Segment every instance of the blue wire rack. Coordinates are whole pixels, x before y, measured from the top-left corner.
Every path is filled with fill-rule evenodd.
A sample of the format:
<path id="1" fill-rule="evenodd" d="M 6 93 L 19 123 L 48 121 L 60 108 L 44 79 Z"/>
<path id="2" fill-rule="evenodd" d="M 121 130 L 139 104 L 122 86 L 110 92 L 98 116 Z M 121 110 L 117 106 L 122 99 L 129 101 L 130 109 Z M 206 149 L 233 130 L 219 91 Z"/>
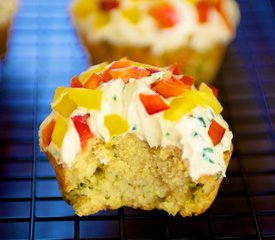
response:
<path id="1" fill-rule="evenodd" d="M 116 211 L 108 211 L 81 218 L 75 216 L 72 208 L 62 200 L 53 170 L 45 156 L 40 151 L 38 143 L 38 129 L 41 122 L 50 112 L 50 103 L 57 86 L 68 85 L 68 79 L 85 69 L 89 64 L 72 26 L 67 10 L 69 1 L 65 0 L 22 0 L 12 30 L 9 51 L 5 61 L 0 63 L 0 105 L 1 109 L 0 126 L 0 239 L 152 239 L 275 239 L 275 59 L 275 23 L 274 0 L 239 0 L 242 17 L 236 40 L 230 46 L 215 85 L 220 89 L 220 99 L 224 107 L 224 115 L 234 133 L 234 142 L 235 148 L 226 178 L 223 182 L 216 200 L 210 209 L 200 216 L 190 218 L 172 217 L 158 211 L 147 212 L 128 208 L 123 208 Z"/>

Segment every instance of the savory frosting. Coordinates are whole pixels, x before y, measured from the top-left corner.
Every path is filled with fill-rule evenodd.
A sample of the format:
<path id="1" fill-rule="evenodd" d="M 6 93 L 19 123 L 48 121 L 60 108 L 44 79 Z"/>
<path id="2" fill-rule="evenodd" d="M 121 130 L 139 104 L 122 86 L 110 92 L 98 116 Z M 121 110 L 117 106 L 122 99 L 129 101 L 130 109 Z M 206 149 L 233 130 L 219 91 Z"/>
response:
<path id="1" fill-rule="evenodd" d="M 85 138 L 95 137 L 107 142 L 118 135 L 130 133 L 134 134 L 141 140 L 147 141 L 150 147 L 157 147 L 176 146 L 182 150 L 182 159 L 188 162 L 191 177 L 195 180 L 202 175 L 220 174 L 224 175 L 226 169 L 223 154 L 231 149 L 232 133 L 220 113 L 222 109 L 216 97 L 208 86 L 203 84 L 197 89 L 192 82 L 183 80 L 185 76 L 173 74 L 173 71 L 166 68 L 158 68 L 147 65 L 141 65 L 131 61 L 129 67 L 124 67 L 117 60 L 117 70 L 114 63 L 96 65 L 80 75 L 80 78 L 74 77 L 71 82 L 71 88 L 58 88 L 52 103 L 53 111 L 41 125 L 40 142 L 42 149 L 49 152 L 57 159 L 58 163 L 70 168 L 79 154 L 85 150 Z M 210 132 L 213 120 L 223 132 L 215 143 Z M 87 89 L 88 84 L 95 76 L 102 81 L 91 89 Z M 173 84 L 177 82 L 178 86 L 165 85 L 171 89 L 166 93 L 167 88 L 156 87 L 156 84 Z M 158 97 L 147 102 L 140 96 L 151 97 Z M 101 164 L 108 164 L 109 158 L 102 157 Z M 107 78 L 106 72 L 118 77 Z M 87 103 L 90 95 L 93 105 Z M 175 90 L 175 96 L 168 96 Z M 220 130 L 215 130 L 216 136 Z M 180 87 L 182 92 L 177 92 Z M 184 81 L 184 84 L 178 81 Z"/>
<path id="2" fill-rule="evenodd" d="M 5 24 L 12 19 L 13 16 L 18 6 L 17 0 L 0 0 L 0 25 Z"/>
<path id="3" fill-rule="evenodd" d="M 106 41 L 119 46 L 149 47 L 154 54 L 158 55 L 184 46 L 193 48 L 199 51 L 204 51 L 218 44 L 226 44 L 234 38 L 236 25 L 238 24 L 240 17 L 239 9 L 235 0 L 218 0 L 216 5 L 213 3 L 207 5 L 207 2 L 216 2 L 214 1 L 167 0 L 169 7 L 164 8 L 153 14 L 149 11 L 161 2 L 146 0 L 142 1 L 130 0 L 119 0 L 119 6 L 105 10 L 98 6 L 100 1 L 93 1 L 74 0 L 72 7 L 72 14 L 75 25 L 80 29 L 80 32 L 85 34 L 85 39 L 92 42 L 102 41 Z M 167 18 L 163 15 L 168 15 L 167 23 L 164 22 L 164 27 L 159 25 L 157 13 L 160 19 Z M 207 19 L 200 20 L 199 15 L 207 14 Z M 205 6 L 198 7 L 199 2 L 206 2 Z M 173 13 L 175 17 L 169 18 Z"/>

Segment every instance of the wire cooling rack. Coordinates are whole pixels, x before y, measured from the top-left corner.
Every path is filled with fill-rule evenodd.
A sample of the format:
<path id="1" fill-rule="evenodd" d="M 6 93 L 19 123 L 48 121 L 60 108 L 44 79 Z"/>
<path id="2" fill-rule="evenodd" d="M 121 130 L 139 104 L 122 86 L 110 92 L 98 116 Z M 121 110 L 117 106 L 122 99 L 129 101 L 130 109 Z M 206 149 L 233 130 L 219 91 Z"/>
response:
<path id="1" fill-rule="evenodd" d="M 87 60 L 74 31 L 67 12 L 68 0 L 22 0 L 13 26 L 9 52 L 5 62 L 0 63 L 0 103 L 1 109 L 0 132 L 0 239 L 180 239 L 275 239 L 275 66 L 275 29 L 274 0 L 239 0 L 242 16 L 236 39 L 229 49 L 216 83 L 220 91 L 221 101 L 224 107 L 224 115 L 234 133 L 235 150 L 228 170 L 227 177 L 223 182 L 216 200 L 208 211 L 200 216 L 191 218 L 171 217 L 160 211 L 145 211 L 123 208 L 116 211 L 108 211 L 81 218 L 74 215 L 72 208 L 61 199 L 54 173 L 46 157 L 40 152 L 38 142 L 38 128 L 41 122 L 50 111 L 50 103 L 56 86 L 68 85 L 68 78 L 87 68 Z"/>

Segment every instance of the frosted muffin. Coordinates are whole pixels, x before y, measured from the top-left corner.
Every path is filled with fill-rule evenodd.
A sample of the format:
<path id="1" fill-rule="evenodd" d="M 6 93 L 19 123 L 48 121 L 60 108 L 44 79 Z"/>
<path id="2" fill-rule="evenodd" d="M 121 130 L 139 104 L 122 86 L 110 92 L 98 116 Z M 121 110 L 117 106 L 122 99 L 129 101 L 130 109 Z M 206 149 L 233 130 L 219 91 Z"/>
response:
<path id="1" fill-rule="evenodd" d="M 41 125 L 39 133 L 41 150 L 46 153 L 54 169 L 62 195 L 67 202 L 72 205 L 77 215 L 81 216 L 95 213 L 101 210 L 116 209 L 125 206 L 147 210 L 156 209 L 164 210 L 172 215 L 192 216 L 200 214 L 207 210 L 215 198 L 229 162 L 232 151 L 232 133 L 221 115 L 222 107 L 217 98 L 217 90 L 203 83 L 196 89 L 190 76 L 178 74 L 177 67 L 160 68 L 124 59 L 110 63 L 104 63 L 90 67 L 86 72 L 72 78 L 70 87 L 58 87 L 51 105 L 53 110 Z"/>
<path id="2" fill-rule="evenodd" d="M 17 8 L 18 3 L 17 0 L 0 0 L 0 58 L 2 58 L 4 57 L 8 47 L 8 42 L 10 30 L 12 24 L 13 18 Z"/>
<path id="3" fill-rule="evenodd" d="M 174 63 L 178 63 L 186 74 L 190 74 L 200 81 L 210 81 L 214 79 L 222 61 L 226 47 L 234 39 L 236 27 L 240 19 L 239 9 L 235 0 L 165 0 L 161 1 L 141 0 L 73 0 L 71 7 L 71 15 L 78 34 L 89 56 L 92 63 L 96 64 L 106 60 L 111 61 L 127 56 L 131 59 L 159 66 L 166 66 Z"/>

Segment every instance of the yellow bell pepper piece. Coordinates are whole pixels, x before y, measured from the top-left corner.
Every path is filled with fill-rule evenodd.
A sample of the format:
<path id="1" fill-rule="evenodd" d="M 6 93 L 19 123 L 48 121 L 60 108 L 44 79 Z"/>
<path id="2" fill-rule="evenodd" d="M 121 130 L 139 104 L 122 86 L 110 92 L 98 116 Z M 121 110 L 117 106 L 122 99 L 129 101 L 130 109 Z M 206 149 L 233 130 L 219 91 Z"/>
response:
<path id="1" fill-rule="evenodd" d="M 165 110 L 164 115 L 164 119 L 174 121 L 180 120 L 184 115 L 191 111 L 196 107 L 196 103 L 192 101 L 189 100 L 187 96 L 182 95 L 182 96 L 174 98 L 171 102 L 169 106 L 169 109 Z"/>
<path id="2" fill-rule="evenodd" d="M 79 0 L 79 1 L 72 6 L 72 12 L 77 16 L 81 18 L 85 18 L 87 17 L 95 11 L 97 10 L 97 5 L 96 1 Z"/>
<path id="3" fill-rule="evenodd" d="M 54 98 L 53 99 L 53 103 L 59 99 L 59 98 L 62 94 L 66 88 L 67 87 L 58 87 L 55 92 Z"/>
<path id="4" fill-rule="evenodd" d="M 180 120 L 183 116 L 189 112 L 191 112 L 194 108 L 198 106 L 205 107 L 205 108 L 209 106 L 211 107 L 216 115 L 220 114 L 223 108 L 209 87 L 204 87 L 199 90 L 191 90 L 184 92 L 181 96 L 174 98 L 171 102 L 169 106 L 170 108 L 165 111 L 164 114 L 164 118 L 167 120 L 175 121 Z"/>
<path id="5" fill-rule="evenodd" d="M 104 11 L 100 11 L 96 12 L 96 14 L 94 24 L 94 28 L 97 29 L 101 28 L 105 25 L 111 20 L 111 16 L 107 13 Z"/>
<path id="6" fill-rule="evenodd" d="M 131 22 L 131 23 L 136 24 L 140 21 L 141 17 L 139 10 L 138 11 L 137 7 L 133 7 L 126 9 L 122 10 L 122 14 L 125 18 Z"/>
<path id="7" fill-rule="evenodd" d="M 93 109 L 100 110 L 102 98 L 102 91 L 93 89 L 77 88 L 68 88 L 67 90 L 69 98 L 74 102 L 77 106 L 82 107 L 89 109 Z"/>
<path id="8" fill-rule="evenodd" d="M 108 62 L 104 62 L 96 65 L 94 65 L 90 67 L 85 71 L 80 74 L 79 78 L 82 84 L 84 84 L 93 73 L 97 73 L 100 72 L 105 69 L 105 68 L 108 64 Z"/>
<path id="9" fill-rule="evenodd" d="M 124 118 L 119 115 L 115 114 L 109 114 L 111 115 L 106 115 L 104 120 L 104 124 L 108 130 L 111 137 L 115 135 L 119 135 L 128 131 L 129 127 L 129 125 L 128 121 L 124 119 Z"/>
<path id="10" fill-rule="evenodd" d="M 52 137 L 52 141 L 57 147 L 61 148 L 62 144 L 65 134 L 66 133 L 68 128 L 68 124 L 65 118 L 58 114 L 56 118 L 56 121 L 55 126 L 53 130 Z"/>
<path id="11" fill-rule="evenodd" d="M 63 116 L 63 117 L 68 118 L 71 114 L 77 107 L 76 103 L 70 99 L 67 93 L 66 93 L 62 96 L 58 97 L 56 101 L 54 101 L 52 105 L 52 109 L 56 111 Z"/>

